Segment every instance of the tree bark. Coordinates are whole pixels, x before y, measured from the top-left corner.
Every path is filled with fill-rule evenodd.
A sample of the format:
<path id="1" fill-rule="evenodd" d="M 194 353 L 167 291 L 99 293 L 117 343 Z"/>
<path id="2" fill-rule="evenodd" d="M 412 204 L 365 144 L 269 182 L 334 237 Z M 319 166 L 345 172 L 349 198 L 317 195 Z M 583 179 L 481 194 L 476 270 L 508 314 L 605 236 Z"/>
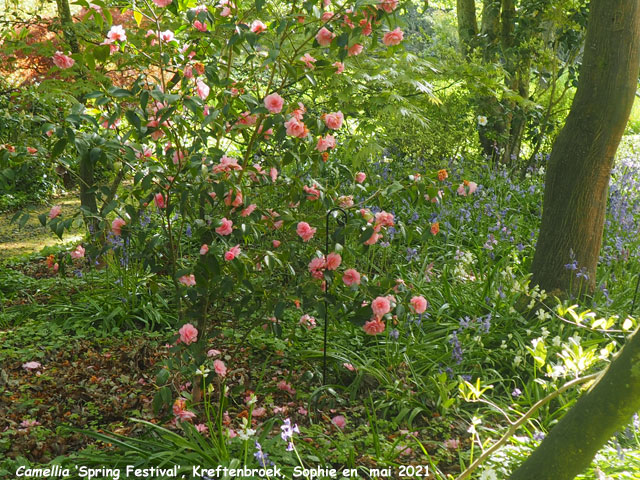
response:
<path id="1" fill-rule="evenodd" d="M 475 0 L 457 0 L 457 11 L 458 31 L 461 47 L 465 57 L 469 56 L 474 47 L 475 39 L 478 33 L 478 27 L 475 6 Z"/>
<path id="2" fill-rule="evenodd" d="M 578 87 L 568 118 L 553 147 L 546 176 L 541 228 L 532 266 L 533 282 L 548 291 L 559 290 L 567 292 L 581 283 L 590 291 L 595 289 L 596 271 L 602 239 L 609 180 L 615 154 L 631 110 L 637 83 L 640 55 L 640 5 L 638 0 L 592 0 Z M 576 271 L 564 267 L 573 261 L 570 251 L 574 254 L 578 268 L 588 275 L 588 279 L 576 278 Z"/>
<path id="3" fill-rule="evenodd" d="M 56 0 L 58 15 L 60 19 L 64 37 L 69 44 L 70 48 L 73 53 L 77 53 L 80 51 L 76 35 L 74 30 L 73 21 L 68 0 Z"/>
<path id="4" fill-rule="evenodd" d="M 612 362 L 607 370 L 591 390 L 580 398 L 524 463 L 512 473 L 508 480 L 570 480 L 587 468 L 600 448 L 618 431 L 630 422 L 632 415 L 640 409 L 640 334 L 637 330 L 620 353 Z M 596 2 L 611 2 L 615 0 L 592 0 L 592 4 Z M 621 3 L 632 3 L 627 0 Z"/>

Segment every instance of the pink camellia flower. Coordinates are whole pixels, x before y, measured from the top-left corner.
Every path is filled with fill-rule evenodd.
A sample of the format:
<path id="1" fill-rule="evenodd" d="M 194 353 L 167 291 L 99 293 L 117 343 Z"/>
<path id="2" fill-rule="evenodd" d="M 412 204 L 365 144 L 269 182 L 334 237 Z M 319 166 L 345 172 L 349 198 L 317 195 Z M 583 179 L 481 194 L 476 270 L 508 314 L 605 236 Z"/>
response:
<path id="1" fill-rule="evenodd" d="M 296 229 L 297 234 L 301 237 L 304 242 L 308 242 L 316 233 L 316 228 L 311 227 L 307 222 L 299 222 Z"/>
<path id="2" fill-rule="evenodd" d="M 109 31 L 106 38 L 112 42 L 117 41 L 125 41 L 127 40 L 125 31 L 121 25 L 113 25 Z"/>
<path id="3" fill-rule="evenodd" d="M 327 150 L 327 149 L 331 149 L 335 148 L 336 144 L 335 137 L 329 134 L 324 137 L 319 138 L 317 143 L 316 148 L 319 152 L 323 152 Z"/>
<path id="4" fill-rule="evenodd" d="M 252 115 L 249 111 L 245 111 L 240 114 L 240 117 L 237 122 L 238 125 L 246 126 L 250 126 L 255 124 L 257 120 L 257 116 L 256 115 Z"/>
<path id="5" fill-rule="evenodd" d="M 160 40 L 166 43 L 167 43 L 171 42 L 175 40 L 175 35 L 172 31 L 168 30 L 165 31 L 161 32 L 160 32 L 159 36 Z"/>
<path id="6" fill-rule="evenodd" d="M 75 61 L 70 57 L 66 55 L 59 51 L 56 51 L 53 57 L 53 62 L 58 68 L 62 69 L 66 69 L 70 68 L 74 65 Z"/>
<path id="7" fill-rule="evenodd" d="M 444 446 L 448 449 L 454 450 L 459 448 L 461 442 L 457 439 L 448 439 L 444 441 Z"/>
<path id="8" fill-rule="evenodd" d="M 360 184 L 364 182 L 365 181 L 367 177 L 365 173 L 363 172 L 358 172 L 355 177 L 355 181 Z"/>
<path id="9" fill-rule="evenodd" d="M 224 217 L 221 221 L 221 225 L 215 229 L 216 233 L 217 233 L 224 236 L 229 235 L 232 233 L 232 229 L 233 223 L 232 221 L 225 218 Z"/>
<path id="10" fill-rule="evenodd" d="M 161 193 L 156 193 L 154 197 L 154 202 L 157 208 L 161 209 L 166 207 L 164 195 Z"/>
<path id="11" fill-rule="evenodd" d="M 345 67 L 344 63 L 337 61 L 332 64 L 336 69 L 336 74 L 341 74 L 344 72 L 345 68 Z"/>
<path id="12" fill-rule="evenodd" d="M 266 408 L 262 407 L 257 407 L 259 408 L 254 408 L 251 413 L 252 418 L 259 418 L 265 416 L 267 412 Z"/>
<path id="13" fill-rule="evenodd" d="M 275 182 L 278 176 L 278 171 L 275 167 L 271 167 L 269 173 L 270 179 L 271 177 L 272 182 Z"/>
<path id="14" fill-rule="evenodd" d="M 303 190 L 307 195 L 307 199 L 310 201 L 314 201 L 319 199 L 320 197 L 320 192 L 316 187 L 315 185 L 311 186 L 309 186 L 305 185 L 304 187 L 303 185 Z"/>
<path id="15" fill-rule="evenodd" d="M 41 363 L 36 361 L 31 361 L 22 365 L 22 368 L 29 371 L 38 369 L 41 367 Z"/>
<path id="16" fill-rule="evenodd" d="M 310 330 L 316 327 L 316 320 L 314 317 L 307 314 L 305 314 L 300 317 L 299 324 L 305 327 L 309 330 Z"/>
<path id="17" fill-rule="evenodd" d="M 195 286 L 196 282 L 194 274 L 189 274 L 191 275 L 184 275 L 179 278 L 179 282 L 186 286 Z"/>
<path id="18" fill-rule="evenodd" d="M 156 6 L 161 7 L 165 7 L 172 3 L 172 0 L 153 0 L 153 2 Z"/>
<path id="19" fill-rule="evenodd" d="M 348 286 L 359 285 L 361 281 L 361 275 L 357 270 L 353 269 L 347 269 L 344 273 L 342 279 L 344 284 Z"/>
<path id="20" fill-rule="evenodd" d="M 241 250 L 238 244 L 228 250 L 224 255 L 224 257 L 226 261 L 231 261 L 233 260 L 240 254 Z"/>
<path id="21" fill-rule="evenodd" d="M 464 180 L 459 186 L 457 190 L 457 193 L 462 196 L 466 196 L 472 194 L 476 191 L 478 186 L 477 183 L 470 181 Z"/>
<path id="22" fill-rule="evenodd" d="M 314 69 L 314 64 L 317 60 L 308 53 L 306 53 L 299 59 L 304 63 L 305 63 L 306 68 L 310 69 Z"/>
<path id="23" fill-rule="evenodd" d="M 76 259 L 84 258 L 85 254 L 85 249 L 81 246 L 83 245 L 78 245 L 75 250 L 70 253 L 71 258 Z"/>
<path id="24" fill-rule="evenodd" d="M 208 245 L 207 244 L 203 244 L 200 249 L 199 253 L 201 254 L 199 255 L 205 255 L 208 253 L 209 249 Z"/>
<path id="25" fill-rule="evenodd" d="M 214 369 L 217 375 L 221 377 L 225 377 L 227 373 L 227 368 L 223 361 L 218 359 L 214 361 Z"/>
<path id="26" fill-rule="evenodd" d="M 361 19 L 363 20 L 360 20 L 359 24 L 362 29 L 362 34 L 366 36 L 369 36 L 372 32 L 372 23 L 365 19 Z"/>
<path id="27" fill-rule="evenodd" d="M 214 357 L 222 354 L 221 353 L 219 350 L 215 349 L 211 349 L 207 351 L 207 356 L 210 357 Z"/>
<path id="28" fill-rule="evenodd" d="M 374 318 L 364 324 L 363 328 L 366 333 L 370 335 L 376 335 L 384 332 L 385 328 L 385 323 L 378 318 Z"/>
<path id="29" fill-rule="evenodd" d="M 387 46 L 394 46 L 399 44 L 403 39 L 403 31 L 399 27 L 391 31 L 386 33 L 383 37 L 383 43 Z"/>
<path id="30" fill-rule="evenodd" d="M 112 231 L 115 235 L 120 236 L 122 233 L 122 227 L 126 225 L 126 221 L 119 217 L 112 221 L 111 227 Z"/>
<path id="31" fill-rule="evenodd" d="M 255 204 L 250 204 L 249 206 L 242 210 L 240 214 L 242 217 L 246 217 L 250 215 L 257 207 L 257 205 Z"/>
<path id="32" fill-rule="evenodd" d="M 302 121 L 305 113 L 306 113 L 306 108 L 302 102 L 298 102 L 298 107 L 300 108 L 295 109 L 291 112 L 291 116 L 300 121 Z"/>
<path id="33" fill-rule="evenodd" d="M 232 157 L 228 157 L 227 155 L 223 155 L 220 160 L 219 164 L 213 166 L 212 171 L 215 173 L 229 172 L 233 170 L 242 170 L 242 167 L 238 164 L 238 160 Z"/>
<path id="34" fill-rule="evenodd" d="M 284 125 L 286 129 L 286 133 L 287 135 L 299 138 L 303 138 L 307 135 L 308 131 L 304 123 L 300 121 L 293 116 L 289 121 L 285 122 Z"/>
<path id="35" fill-rule="evenodd" d="M 258 34 L 263 32 L 267 30 L 267 26 L 261 21 L 260 20 L 256 20 L 252 22 L 251 27 L 251 31 L 254 33 Z"/>
<path id="36" fill-rule="evenodd" d="M 207 98 L 210 92 L 210 87 L 200 80 L 196 80 L 196 90 L 199 97 L 204 100 Z"/>
<path id="37" fill-rule="evenodd" d="M 274 248 L 278 248 L 281 244 L 282 243 L 278 240 L 274 240 L 273 239 L 272 244 Z"/>
<path id="38" fill-rule="evenodd" d="M 332 252 L 327 256 L 326 263 L 326 268 L 329 270 L 337 270 L 337 269 L 340 265 L 342 260 L 340 254 L 336 253 L 337 252 Z"/>
<path id="39" fill-rule="evenodd" d="M 206 32 L 207 31 L 207 27 L 206 23 L 203 23 L 198 20 L 195 20 L 193 24 L 194 28 L 202 32 Z"/>
<path id="40" fill-rule="evenodd" d="M 174 414 L 176 418 L 182 421 L 187 421 L 192 419 L 196 417 L 195 413 L 192 412 L 186 409 L 186 399 L 181 397 L 176 399 L 173 405 L 172 409 Z"/>
<path id="41" fill-rule="evenodd" d="M 352 372 L 356 370 L 354 366 L 350 363 L 345 362 L 343 365 L 347 370 L 352 371 Z"/>
<path id="42" fill-rule="evenodd" d="M 426 299 L 422 296 L 413 296 L 410 301 L 410 305 L 413 311 L 418 314 L 421 314 L 425 312 L 428 306 L 428 303 Z"/>
<path id="43" fill-rule="evenodd" d="M 375 214 L 375 221 L 376 225 L 384 226 L 386 227 L 390 227 L 394 226 L 394 215 L 386 211 L 382 211 Z"/>
<path id="44" fill-rule="evenodd" d="M 398 4 L 398 0 L 381 0 L 378 5 L 378 9 L 379 7 L 387 13 L 391 13 L 396 9 Z"/>
<path id="45" fill-rule="evenodd" d="M 273 114 L 281 113 L 284 103 L 284 99 L 277 93 L 273 93 L 268 95 L 264 98 L 264 104 L 268 111 Z"/>
<path id="46" fill-rule="evenodd" d="M 230 206 L 239 207 L 243 202 L 243 196 L 241 190 L 236 190 L 230 189 L 224 197 L 224 201 L 225 205 Z"/>
<path id="47" fill-rule="evenodd" d="M 346 423 L 345 417 L 341 415 L 337 415 L 333 417 L 331 421 L 334 425 L 342 430 L 345 427 Z"/>
<path id="48" fill-rule="evenodd" d="M 313 278 L 319 279 L 323 279 L 323 272 L 326 267 L 326 262 L 324 258 L 318 257 L 314 257 L 311 261 L 308 266 L 308 268 Z"/>
<path id="49" fill-rule="evenodd" d="M 23 420 L 20 424 L 21 427 L 26 428 L 30 428 L 36 426 L 41 425 L 41 423 L 35 420 L 31 419 L 27 420 Z"/>
<path id="50" fill-rule="evenodd" d="M 151 158 L 153 154 L 152 150 L 146 146 L 144 146 L 142 150 L 143 151 L 136 151 L 135 155 L 136 157 L 137 158 L 141 160 L 146 161 L 146 159 Z"/>
<path id="51" fill-rule="evenodd" d="M 296 390 L 287 382 L 284 380 L 282 380 L 277 384 L 277 388 L 281 390 L 285 391 L 292 395 L 296 395 Z"/>
<path id="52" fill-rule="evenodd" d="M 340 196 L 337 200 L 339 204 L 342 208 L 349 208 L 353 206 L 354 204 L 353 197 L 352 195 L 349 195 L 345 196 Z"/>
<path id="53" fill-rule="evenodd" d="M 327 22 L 331 20 L 335 15 L 335 13 L 327 11 L 328 12 L 323 12 L 321 19 L 323 22 Z"/>
<path id="54" fill-rule="evenodd" d="M 371 306 L 373 312 L 375 316 L 379 318 L 386 314 L 390 312 L 391 308 L 390 302 L 388 298 L 386 297 L 379 296 L 372 301 Z"/>
<path id="55" fill-rule="evenodd" d="M 50 220 L 51 219 L 56 218 L 61 212 L 62 209 L 60 205 L 56 205 L 51 208 L 48 216 Z"/>
<path id="56" fill-rule="evenodd" d="M 318 32 L 316 36 L 316 40 L 320 46 L 326 46 L 330 45 L 332 41 L 335 37 L 335 34 L 327 29 L 326 27 L 322 27 Z"/>
<path id="57" fill-rule="evenodd" d="M 382 238 L 382 235 L 374 232 L 369 239 L 364 242 L 364 245 L 373 245 L 377 243 L 380 238 Z"/>
<path id="58" fill-rule="evenodd" d="M 363 52 L 363 45 L 357 43 L 352 46 L 348 48 L 348 56 L 356 56 Z"/>
<path id="59" fill-rule="evenodd" d="M 199 424 L 195 425 L 196 430 L 200 433 L 206 434 L 208 433 L 208 429 L 207 425 L 200 423 L 202 424 Z"/>
<path id="60" fill-rule="evenodd" d="M 339 129 L 342 125 L 344 118 L 343 113 L 341 111 L 335 112 L 321 115 L 326 126 L 330 129 L 335 130 Z"/>
<path id="61" fill-rule="evenodd" d="M 180 328 L 178 332 L 180 336 L 180 341 L 187 345 L 191 344 L 197 341 L 198 331 L 191 323 L 187 323 Z"/>

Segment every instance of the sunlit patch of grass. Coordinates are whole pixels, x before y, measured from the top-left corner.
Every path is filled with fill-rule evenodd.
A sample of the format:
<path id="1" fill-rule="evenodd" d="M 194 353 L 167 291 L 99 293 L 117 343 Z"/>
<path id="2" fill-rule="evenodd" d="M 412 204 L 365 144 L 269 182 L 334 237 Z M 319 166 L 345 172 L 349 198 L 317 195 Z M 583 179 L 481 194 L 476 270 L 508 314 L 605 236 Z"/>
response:
<path id="1" fill-rule="evenodd" d="M 17 223 L 11 223 L 11 219 L 15 213 L 0 214 L 0 259 L 28 254 L 40 251 L 44 247 L 70 242 L 79 241 L 83 235 L 82 231 L 75 229 L 63 236 L 62 240 L 58 239 L 49 228 L 41 225 L 37 217 L 40 213 L 48 213 L 50 205 L 34 207 L 29 209 L 30 217 L 26 224 L 21 229 Z M 52 201 L 51 205 L 58 205 L 62 207 L 61 217 L 69 216 L 78 209 L 79 203 L 77 196 L 70 195 Z"/>

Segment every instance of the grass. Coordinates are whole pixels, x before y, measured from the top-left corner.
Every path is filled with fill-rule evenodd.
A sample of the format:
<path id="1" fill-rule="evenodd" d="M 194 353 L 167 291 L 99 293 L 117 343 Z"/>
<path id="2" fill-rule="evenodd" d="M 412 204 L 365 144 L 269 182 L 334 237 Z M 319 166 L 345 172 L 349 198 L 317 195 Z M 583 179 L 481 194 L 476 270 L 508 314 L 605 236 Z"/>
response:
<path id="1" fill-rule="evenodd" d="M 61 240 L 54 236 L 48 227 L 43 227 L 37 217 L 41 213 L 48 213 L 51 205 L 62 205 L 62 217 L 71 215 L 77 211 L 80 203 L 77 194 L 71 193 L 53 200 L 50 205 L 32 206 L 25 210 L 30 213 L 30 218 L 21 229 L 17 223 L 10 223 L 15 212 L 0 214 L 0 261 L 13 257 L 27 255 L 38 252 L 46 247 L 79 241 L 83 236 L 81 228 L 74 229 L 71 233 L 65 234 Z"/>

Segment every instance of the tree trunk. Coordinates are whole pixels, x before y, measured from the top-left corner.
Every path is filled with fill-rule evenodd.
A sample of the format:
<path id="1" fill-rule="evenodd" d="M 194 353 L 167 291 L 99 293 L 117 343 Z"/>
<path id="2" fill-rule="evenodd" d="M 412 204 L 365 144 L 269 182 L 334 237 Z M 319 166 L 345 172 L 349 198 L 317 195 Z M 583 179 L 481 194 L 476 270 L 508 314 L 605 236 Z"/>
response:
<path id="1" fill-rule="evenodd" d="M 546 176 L 541 228 L 532 266 L 533 282 L 548 291 L 559 289 L 566 292 L 582 282 L 590 292 L 595 288 L 596 270 L 602 239 L 609 180 L 615 154 L 631 110 L 637 83 L 640 55 L 640 6 L 638 0 L 592 0 L 578 87 L 568 118 L 553 147 Z M 570 251 L 575 255 L 578 271 L 564 268 L 574 260 Z M 575 277 L 582 268 L 588 279 Z"/>
<path id="2" fill-rule="evenodd" d="M 479 140 L 484 154 L 489 157 L 494 157 L 498 155 L 500 141 L 505 130 L 501 106 L 497 98 L 492 95 L 485 95 L 478 98 L 478 109 L 477 114 L 487 117 L 489 121 L 488 126 L 478 126 Z M 497 61 L 499 47 L 500 25 L 501 0 L 483 0 L 482 16 L 480 29 L 482 44 L 482 50 L 483 62 L 487 65 Z"/>
<path id="3" fill-rule="evenodd" d="M 608 369 L 591 390 L 584 394 L 552 430 L 540 445 L 522 465 L 514 471 L 508 480 L 570 480 L 587 468 L 600 448 L 617 432 L 630 422 L 632 415 L 640 409 L 640 334 L 637 330 L 620 353 L 612 362 Z M 592 4 L 609 2 L 622 3 L 632 3 L 628 0 L 592 0 Z M 637 9 L 633 9 L 634 16 Z"/>
<path id="4" fill-rule="evenodd" d="M 73 24 L 73 20 L 71 14 L 68 0 L 56 0 L 58 15 L 60 19 L 64 37 L 69 44 L 70 48 L 73 53 L 79 53 L 79 47 Z"/>
<path id="5" fill-rule="evenodd" d="M 470 54 L 474 47 L 475 39 L 478 33 L 478 28 L 475 7 L 475 0 L 457 0 L 457 10 L 458 32 L 462 51 L 466 57 Z"/>
<path id="6" fill-rule="evenodd" d="M 95 217 L 98 213 L 95 191 L 94 170 L 94 164 L 90 156 L 91 149 L 79 156 L 79 179 L 81 208 L 91 213 L 92 216 L 86 223 L 92 234 L 95 234 L 97 229 L 97 221 Z"/>

